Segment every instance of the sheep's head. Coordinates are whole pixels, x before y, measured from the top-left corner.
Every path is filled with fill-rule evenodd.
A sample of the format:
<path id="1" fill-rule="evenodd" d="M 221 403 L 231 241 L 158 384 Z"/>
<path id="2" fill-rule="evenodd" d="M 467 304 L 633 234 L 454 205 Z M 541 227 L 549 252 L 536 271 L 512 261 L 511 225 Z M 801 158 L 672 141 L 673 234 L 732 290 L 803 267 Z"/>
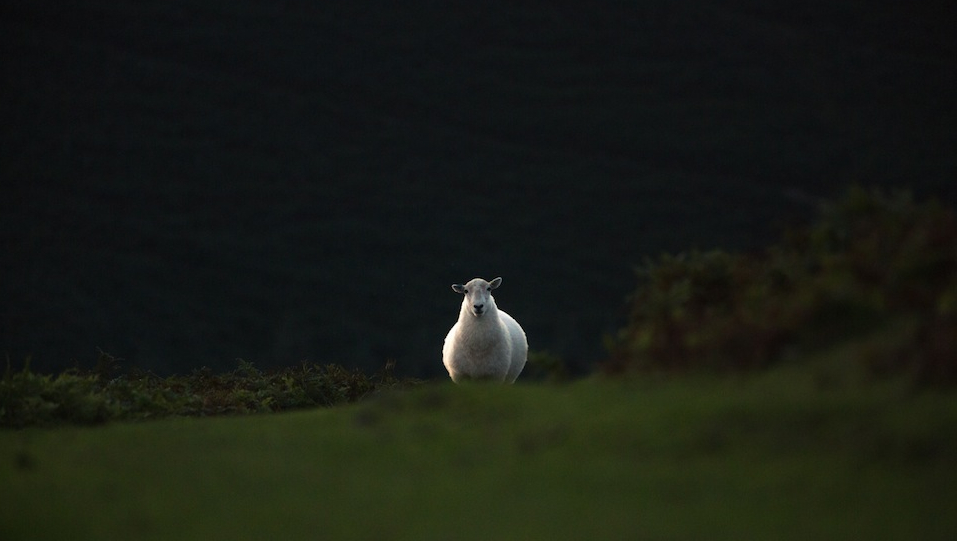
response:
<path id="1" fill-rule="evenodd" d="M 466 296 L 463 302 L 473 316 L 480 317 L 487 312 L 490 307 L 494 305 L 494 300 L 490 292 L 500 286 L 502 282 L 502 277 L 498 277 L 489 282 L 480 278 L 475 278 L 464 285 L 456 284 L 451 285 L 453 290 Z"/>

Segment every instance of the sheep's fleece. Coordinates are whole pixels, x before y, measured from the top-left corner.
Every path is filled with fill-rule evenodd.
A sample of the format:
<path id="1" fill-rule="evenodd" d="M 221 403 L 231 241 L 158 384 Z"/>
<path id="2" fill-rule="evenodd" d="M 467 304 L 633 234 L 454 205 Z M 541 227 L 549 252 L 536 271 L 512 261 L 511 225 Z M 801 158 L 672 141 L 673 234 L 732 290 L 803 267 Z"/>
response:
<path id="1" fill-rule="evenodd" d="M 452 380 L 457 383 L 468 379 L 482 379 L 513 383 L 524 368 L 527 358 L 528 347 L 526 335 L 516 320 L 498 308 L 491 292 L 502 284 L 500 276 L 490 282 L 476 277 L 464 285 L 453 284 L 452 289 L 464 296 L 457 321 L 446 337 L 443 349 L 443 362 Z"/>

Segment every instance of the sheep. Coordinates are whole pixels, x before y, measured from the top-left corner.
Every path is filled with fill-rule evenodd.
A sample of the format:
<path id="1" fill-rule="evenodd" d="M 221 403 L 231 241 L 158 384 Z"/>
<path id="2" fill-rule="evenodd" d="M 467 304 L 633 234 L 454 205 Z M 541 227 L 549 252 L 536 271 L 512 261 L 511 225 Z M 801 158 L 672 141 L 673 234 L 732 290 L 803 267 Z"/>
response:
<path id="1" fill-rule="evenodd" d="M 504 311 L 499 310 L 490 292 L 502 284 L 502 278 L 498 277 L 489 282 L 476 277 L 464 285 L 452 284 L 452 290 L 465 296 L 461 306 L 458 320 L 452 327 L 445 339 L 443 349 L 443 362 L 452 380 L 457 383 L 469 379 L 483 379 L 514 383 L 524 367 L 527 359 L 528 345 L 525 333 L 517 321 Z"/>

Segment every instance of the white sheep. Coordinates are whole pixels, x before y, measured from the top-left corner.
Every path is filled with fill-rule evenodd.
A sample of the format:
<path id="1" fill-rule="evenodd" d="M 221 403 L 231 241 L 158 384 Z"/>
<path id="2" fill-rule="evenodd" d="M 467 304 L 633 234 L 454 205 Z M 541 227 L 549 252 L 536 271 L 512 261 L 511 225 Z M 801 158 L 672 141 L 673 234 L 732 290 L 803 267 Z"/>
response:
<path id="1" fill-rule="evenodd" d="M 443 348 L 443 362 L 452 380 L 457 383 L 469 379 L 487 379 L 513 383 L 524 368 L 527 358 L 528 346 L 525 333 L 515 319 L 497 307 L 491 292 L 502 284 L 502 278 L 498 277 L 490 282 L 476 277 L 464 285 L 453 284 L 451 289 L 465 296 L 461 306 L 458 320 L 446 336 Z"/>

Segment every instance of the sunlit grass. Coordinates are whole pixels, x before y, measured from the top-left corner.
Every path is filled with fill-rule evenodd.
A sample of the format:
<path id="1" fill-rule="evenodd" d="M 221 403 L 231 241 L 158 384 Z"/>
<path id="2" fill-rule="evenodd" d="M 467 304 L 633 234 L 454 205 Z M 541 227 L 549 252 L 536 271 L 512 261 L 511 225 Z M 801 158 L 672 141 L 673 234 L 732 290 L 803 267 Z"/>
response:
<path id="1" fill-rule="evenodd" d="M 852 537 L 891 539 L 945 539 L 957 530 L 952 510 L 957 501 L 957 440 L 952 429 L 957 421 L 957 403 L 951 393 L 913 392 L 902 382 L 821 388 L 811 373 L 794 366 L 756 376 L 716 379 L 712 377 L 591 379 L 564 385 L 522 385 L 510 386 L 433 384 L 384 394 L 354 405 L 274 415 L 111 424 L 103 427 L 0 432 L 0 478 L 6 501 L 0 509 L 0 533 L 6 539 L 103 538 L 180 539 L 280 537 L 286 539 L 342 538 L 573 539 L 667 538 L 674 539 L 842 539 Z"/>

